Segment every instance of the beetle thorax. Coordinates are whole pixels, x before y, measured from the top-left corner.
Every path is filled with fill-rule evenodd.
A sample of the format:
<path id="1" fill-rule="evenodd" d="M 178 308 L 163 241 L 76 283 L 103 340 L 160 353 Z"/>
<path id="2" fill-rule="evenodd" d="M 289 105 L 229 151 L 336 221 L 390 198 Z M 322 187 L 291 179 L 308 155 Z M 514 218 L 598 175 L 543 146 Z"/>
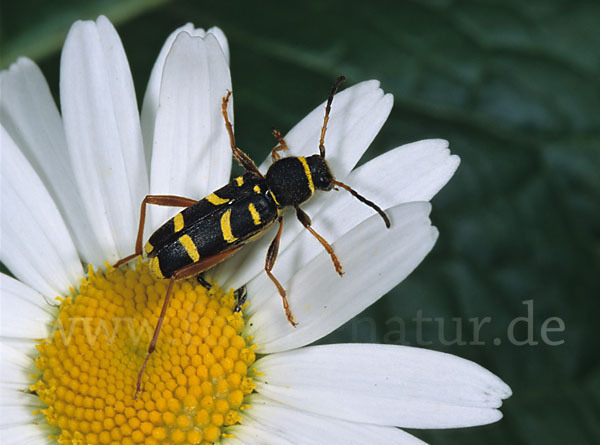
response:
<path id="1" fill-rule="evenodd" d="M 306 158 L 302 157 L 289 157 L 283 158 L 273 163 L 266 174 L 266 178 L 269 188 L 273 193 L 278 203 L 281 207 L 292 206 L 296 206 L 310 199 L 316 190 L 322 190 L 326 191 L 331 190 L 333 183 L 333 176 L 325 160 L 320 155 L 314 155 Z"/>

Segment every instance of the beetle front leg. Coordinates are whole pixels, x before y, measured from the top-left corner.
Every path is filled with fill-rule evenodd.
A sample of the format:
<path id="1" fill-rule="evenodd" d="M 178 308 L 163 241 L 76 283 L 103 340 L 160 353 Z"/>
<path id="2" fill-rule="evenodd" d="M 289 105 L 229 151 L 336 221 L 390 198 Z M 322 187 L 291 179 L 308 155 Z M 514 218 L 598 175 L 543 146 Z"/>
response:
<path id="1" fill-rule="evenodd" d="M 224 119 L 227 132 L 230 140 L 230 144 L 233 156 L 244 169 L 257 175 L 262 178 L 262 174 L 252 159 L 239 148 L 236 145 L 235 138 L 232 125 L 229 119 L 227 108 L 231 95 L 231 91 L 227 91 L 227 95 L 222 98 L 222 115 Z"/>
<path id="2" fill-rule="evenodd" d="M 271 154 L 272 162 L 274 162 L 280 159 L 281 157 L 278 152 L 282 151 L 286 151 L 288 150 L 288 146 L 280 132 L 274 127 L 273 126 L 272 132 L 273 136 L 278 140 L 278 145 L 272 150 Z"/>

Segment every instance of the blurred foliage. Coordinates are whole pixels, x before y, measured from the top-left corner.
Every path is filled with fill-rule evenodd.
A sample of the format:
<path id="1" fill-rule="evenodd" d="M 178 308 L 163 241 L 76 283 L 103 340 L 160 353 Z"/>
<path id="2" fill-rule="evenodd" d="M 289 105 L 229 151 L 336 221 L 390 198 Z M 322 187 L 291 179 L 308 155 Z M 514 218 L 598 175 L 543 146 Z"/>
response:
<path id="1" fill-rule="evenodd" d="M 20 56 L 26 56 L 38 60 L 58 53 L 70 27 L 73 22 L 80 19 L 94 19 L 101 14 L 108 15 L 116 26 L 128 20 L 145 11 L 167 2 L 169 0 L 92 0 L 88 1 L 74 0 L 47 1 L 43 0 L 27 0 L 14 2 L 5 2 L 1 4 L 2 19 L 0 31 L 0 41 L 2 45 L 0 55 L 0 67 L 4 68 Z"/>
<path id="2" fill-rule="evenodd" d="M 258 160 L 274 145 L 269 128 L 289 129 L 325 97 L 333 79 L 343 72 L 351 83 L 376 77 L 395 98 L 395 106 L 387 123 L 368 153 L 369 158 L 403 143 L 430 137 L 445 137 L 463 161 L 451 183 L 435 198 L 432 218 L 441 235 L 432 253 L 409 279 L 354 320 L 330 335 L 327 341 L 381 341 L 417 344 L 432 341 L 428 347 L 471 359 L 500 375 L 515 393 L 504 405 L 505 420 L 490 426 L 464 430 L 412 432 L 426 440 L 439 444 L 600 443 L 600 338 L 598 334 L 600 249 L 600 32 L 600 4 L 594 1 L 543 0 L 533 1 L 351 1 L 259 2 L 67 1 L 26 1 L 3 4 L 3 64 L 22 52 L 35 57 L 57 95 L 60 45 L 71 21 L 103 13 L 116 22 L 129 56 L 140 100 L 155 57 L 168 33 L 188 20 L 201 27 L 221 26 L 230 39 L 232 73 L 236 94 L 236 131 L 239 144 Z M 515 345 L 508 341 L 507 331 L 512 319 L 529 315 L 525 300 L 532 300 L 532 327 L 537 345 Z M 566 331 L 549 333 L 550 340 L 565 342 L 555 347 L 544 343 L 539 331 L 548 317 L 561 317 Z M 465 343 L 475 343 L 471 318 L 492 319 L 480 329 L 479 344 L 456 345 L 456 317 Z M 440 338 L 437 320 L 427 322 L 419 339 L 416 319 L 420 311 L 423 318 L 444 319 L 444 337 Z M 514 331 L 520 341 L 528 336 L 524 321 Z M 399 318 L 405 323 L 405 338 L 398 335 Z"/>

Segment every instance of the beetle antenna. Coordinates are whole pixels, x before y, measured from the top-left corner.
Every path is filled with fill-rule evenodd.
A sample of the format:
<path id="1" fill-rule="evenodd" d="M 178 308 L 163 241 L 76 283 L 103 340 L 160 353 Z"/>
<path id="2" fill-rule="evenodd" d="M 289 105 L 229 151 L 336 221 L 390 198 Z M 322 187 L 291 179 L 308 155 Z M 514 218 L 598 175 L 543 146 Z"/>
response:
<path id="1" fill-rule="evenodd" d="M 332 180 L 334 184 L 343 188 L 351 193 L 355 197 L 360 201 L 369 206 L 378 212 L 383 219 L 386 226 L 389 229 L 391 225 L 389 218 L 381 208 L 371 201 L 367 199 L 361 195 L 349 186 L 343 183 L 336 180 Z"/>
<path id="2" fill-rule="evenodd" d="M 347 79 L 343 76 L 339 76 L 334 83 L 327 101 L 326 109 L 325 113 L 324 120 L 321 132 L 319 148 L 321 157 L 325 159 L 325 149 L 324 142 L 325 134 L 327 129 L 327 125 L 331 108 L 331 104 L 334 96 L 339 86 L 342 82 Z"/>

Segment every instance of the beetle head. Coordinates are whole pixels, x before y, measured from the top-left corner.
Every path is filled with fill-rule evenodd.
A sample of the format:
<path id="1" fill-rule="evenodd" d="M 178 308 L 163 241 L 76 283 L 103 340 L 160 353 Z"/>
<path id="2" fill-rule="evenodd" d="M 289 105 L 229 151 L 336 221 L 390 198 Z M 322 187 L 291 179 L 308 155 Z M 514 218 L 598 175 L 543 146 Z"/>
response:
<path id="1" fill-rule="evenodd" d="M 334 177 L 329 166 L 323 157 L 319 155 L 313 155 L 306 158 L 307 163 L 309 167 L 315 189 L 326 191 L 330 191 L 334 185 Z"/>

